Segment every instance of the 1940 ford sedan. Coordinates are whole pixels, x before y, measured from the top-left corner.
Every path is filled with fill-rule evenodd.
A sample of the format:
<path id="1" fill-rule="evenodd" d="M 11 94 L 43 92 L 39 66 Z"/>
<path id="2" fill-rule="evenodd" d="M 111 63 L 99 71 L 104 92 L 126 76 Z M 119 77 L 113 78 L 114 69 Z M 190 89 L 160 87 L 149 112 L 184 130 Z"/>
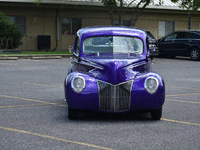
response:
<path id="1" fill-rule="evenodd" d="M 93 27 L 83 28 L 78 31 L 73 49 L 73 60 L 69 69 L 68 75 L 65 80 L 64 86 L 65 96 L 68 106 L 68 119 L 77 119 L 79 110 L 86 110 L 111 113 L 120 113 L 136 111 L 150 111 L 152 119 L 159 120 L 162 115 L 162 106 L 165 100 L 165 89 L 164 82 L 161 76 L 151 71 L 150 64 L 151 60 L 149 54 L 148 41 L 146 32 L 140 29 L 121 27 L 112 27 Z"/>

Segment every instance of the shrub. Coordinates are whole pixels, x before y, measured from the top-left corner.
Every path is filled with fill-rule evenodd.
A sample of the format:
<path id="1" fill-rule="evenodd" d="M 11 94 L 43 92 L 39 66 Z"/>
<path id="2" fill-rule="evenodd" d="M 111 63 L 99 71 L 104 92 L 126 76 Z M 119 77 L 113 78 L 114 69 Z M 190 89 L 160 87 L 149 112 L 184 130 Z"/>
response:
<path id="1" fill-rule="evenodd" d="M 20 42 L 22 37 L 23 37 L 22 33 L 21 32 L 17 26 L 14 22 L 10 21 L 10 19 L 2 13 L 0 11 L 0 37 L 1 39 L 5 37 L 5 38 L 9 39 L 7 38 L 11 38 L 12 40 L 13 49 L 14 48 L 18 48 L 16 47 L 20 46 L 21 42 Z M 5 40 L 4 43 L 5 45 Z"/>

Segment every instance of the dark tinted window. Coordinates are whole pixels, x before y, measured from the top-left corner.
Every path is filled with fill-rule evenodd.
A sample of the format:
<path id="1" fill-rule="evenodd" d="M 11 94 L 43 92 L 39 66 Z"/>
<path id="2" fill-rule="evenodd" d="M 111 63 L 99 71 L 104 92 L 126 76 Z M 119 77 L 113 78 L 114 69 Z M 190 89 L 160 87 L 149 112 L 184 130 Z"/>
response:
<path id="1" fill-rule="evenodd" d="M 178 39 L 200 39 L 200 34 L 191 32 L 178 32 L 177 40 Z"/>
<path id="2" fill-rule="evenodd" d="M 194 33 L 190 33 L 190 37 L 188 38 L 195 39 L 200 39 L 200 34 Z"/>
<path id="3" fill-rule="evenodd" d="M 190 38 L 190 33 L 186 32 L 178 32 L 177 40 L 178 39 L 186 39 Z"/>
<path id="4" fill-rule="evenodd" d="M 178 33 L 173 33 L 169 35 L 165 38 L 165 41 L 172 40 L 176 39 L 178 35 Z"/>

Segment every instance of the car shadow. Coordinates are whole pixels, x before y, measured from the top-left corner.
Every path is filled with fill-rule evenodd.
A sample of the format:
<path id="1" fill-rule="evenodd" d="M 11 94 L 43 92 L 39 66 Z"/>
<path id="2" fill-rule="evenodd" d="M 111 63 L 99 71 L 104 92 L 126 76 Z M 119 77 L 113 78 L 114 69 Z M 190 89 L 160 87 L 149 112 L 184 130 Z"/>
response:
<path id="1" fill-rule="evenodd" d="M 105 113 L 93 112 L 79 112 L 78 117 L 76 120 L 70 120 L 73 121 L 85 121 L 100 122 L 98 121 L 103 122 L 101 121 L 108 122 L 114 122 L 131 121 L 137 121 L 142 122 L 153 121 L 155 121 L 151 119 L 150 114 L 151 113 L 145 112 L 134 112 L 130 113 L 116 114 Z"/>

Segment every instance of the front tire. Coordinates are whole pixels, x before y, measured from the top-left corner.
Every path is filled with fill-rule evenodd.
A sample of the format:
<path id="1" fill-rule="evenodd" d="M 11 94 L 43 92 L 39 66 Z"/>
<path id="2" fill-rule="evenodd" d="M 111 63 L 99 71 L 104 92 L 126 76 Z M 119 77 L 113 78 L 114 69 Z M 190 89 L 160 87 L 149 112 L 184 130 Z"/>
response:
<path id="1" fill-rule="evenodd" d="M 162 116 L 162 106 L 161 108 L 154 110 L 151 111 L 151 116 L 153 120 L 160 120 Z"/>
<path id="2" fill-rule="evenodd" d="M 190 55 L 192 60 L 196 61 L 197 60 L 200 58 L 200 53 L 199 49 L 195 48 L 194 47 L 191 51 L 191 54 Z"/>
<path id="3" fill-rule="evenodd" d="M 68 117 L 70 120 L 74 120 L 78 118 L 78 111 L 68 106 Z"/>

